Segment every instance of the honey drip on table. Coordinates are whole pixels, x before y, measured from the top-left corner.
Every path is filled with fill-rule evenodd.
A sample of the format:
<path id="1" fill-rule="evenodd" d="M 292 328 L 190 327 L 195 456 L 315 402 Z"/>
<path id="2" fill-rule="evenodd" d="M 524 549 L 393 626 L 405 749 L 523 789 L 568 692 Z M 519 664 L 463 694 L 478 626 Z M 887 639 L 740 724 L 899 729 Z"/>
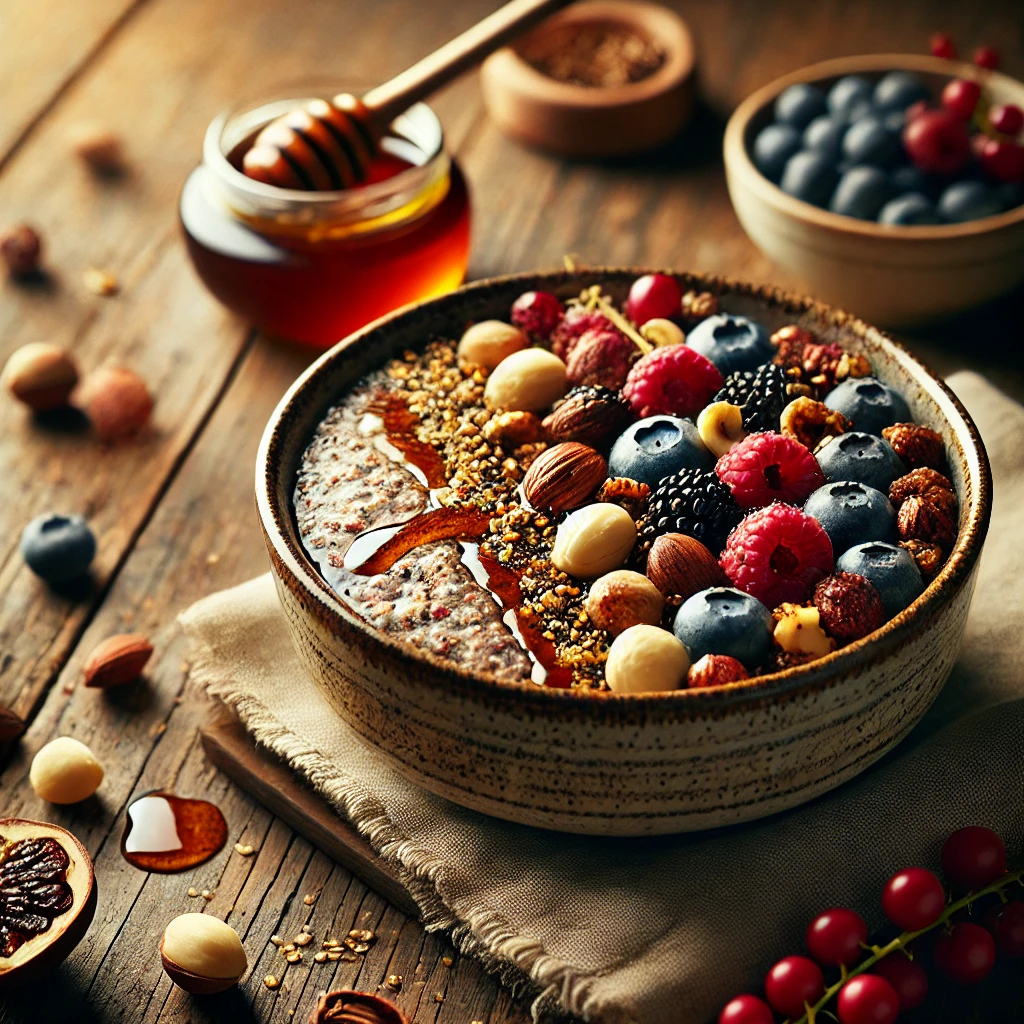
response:
<path id="1" fill-rule="evenodd" d="M 202 863 L 222 849 L 227 839 L 228 829 L 224 816 L 214 804 L 204 800 L 182 798 L 162 791 L 154 791 L 136 799 L 127 808 L 125 828 L 121 840 L 121 853 L 129 863 L 142 870 L 159 873 L 174 873 L 183 871 Z"/>

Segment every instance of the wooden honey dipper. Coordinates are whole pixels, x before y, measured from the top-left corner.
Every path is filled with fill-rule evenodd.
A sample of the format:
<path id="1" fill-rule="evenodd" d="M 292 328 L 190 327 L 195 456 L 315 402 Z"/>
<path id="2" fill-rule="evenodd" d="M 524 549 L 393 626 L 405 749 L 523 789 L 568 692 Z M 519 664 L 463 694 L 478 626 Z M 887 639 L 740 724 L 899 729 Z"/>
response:
<path id="1" fill-rule="evenodd" d="M 243 172 L 252 179 L 283 188 L 307 190 L 345 189 L 362 182 L 378 150 L 378 142 L 397 116 L 557 9 L 566 5 L 571 0 L 513 0 L 388 82 L 368 92 L 361 98 L 342 93 L 330 100 L 314 99 L 267 124 L 243 158 Z"/>

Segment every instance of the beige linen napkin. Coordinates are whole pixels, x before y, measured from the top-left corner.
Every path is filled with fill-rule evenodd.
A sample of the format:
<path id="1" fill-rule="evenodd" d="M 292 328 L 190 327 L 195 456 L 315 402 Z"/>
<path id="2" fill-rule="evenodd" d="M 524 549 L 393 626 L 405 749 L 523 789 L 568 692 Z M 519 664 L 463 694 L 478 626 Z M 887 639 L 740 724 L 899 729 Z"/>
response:
<path id="1" fill-rule="evenodd" d="M 675 837 L 606 840 L 557 834 L 494 820 L 419 790 L 353 736 L 337 718 L 298 665 L 269 575 L 206 599 L 181 616 L 193 650 L 193 673 L 213 698 L 233 708 L 254 736 L 290 764 L 348 817 L 407 878 L 429 928 L 447 928 L 460 948 L 477 955 L 508 982 L 528 983 L 537 996 L 537 1012 L 570 1011 L 593 1021 L 659 1024 L 705 1024 L 736 991 L 759 989 L 763 972 L 780 956 L 801 950 L 805 923 L 820 909 L 838 904 L 856 907 L 874 928 L 881 925 L 878 895 L 887 876 L 906 863 L 936 866 L 940 842 L 953 828 L 979 822 L 1000 830 L 1018 861 L 1024 853 L 1024 637 L 1024 548 L 1020 536 L 1024 491 L 1024 410 L 974 374 L 958 374 L 949 381 L 973 414 L 987 442 L 996 477 L 994 514 L 962 657 L 947 687 L 920 727 L 898 749 L 855 781 L 799 809 L 744 826 Z"/>

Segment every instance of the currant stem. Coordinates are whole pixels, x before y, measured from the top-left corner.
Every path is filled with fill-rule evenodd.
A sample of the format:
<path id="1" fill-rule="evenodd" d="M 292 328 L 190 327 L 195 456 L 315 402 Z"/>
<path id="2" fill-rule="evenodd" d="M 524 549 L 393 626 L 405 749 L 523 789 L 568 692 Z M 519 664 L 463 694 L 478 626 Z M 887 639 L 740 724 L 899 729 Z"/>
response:
<path id="1" fill-rule="evenodd" d="M 883 946 L 870 945 L 871 955 L 849 971 L 843 970 L 839 981 L 827 988 L 819 1000 L 812 1006 L 807 1006 L 806 1013 L 791 1024 L 815 1024 L 818 1014 L 849 979 L 863 973 L 886 956 L 897 950 L 906 951 L 906 946 L 919 936 L 937 927 L 944 926 L 955 912 L 967 908 L 981 897 L 995 893 L 1003 897 L 1003 890 L 1020 881 L 1024 875 L 1024 867 L 1008 873 L 995 882 L 986 887 L 971 893 L 948 905 L 932 924 L 922 929 L 904 932 Z"/>
<path id="2" fill-rule="evenodd" d="M 604 297 L 600 296 L 598 300 L 598 306 L 603 314 L 640 349 L 641 353 L 645 355 L 653 351 L 653 346 L 642 337 L 628 320 Z"/>

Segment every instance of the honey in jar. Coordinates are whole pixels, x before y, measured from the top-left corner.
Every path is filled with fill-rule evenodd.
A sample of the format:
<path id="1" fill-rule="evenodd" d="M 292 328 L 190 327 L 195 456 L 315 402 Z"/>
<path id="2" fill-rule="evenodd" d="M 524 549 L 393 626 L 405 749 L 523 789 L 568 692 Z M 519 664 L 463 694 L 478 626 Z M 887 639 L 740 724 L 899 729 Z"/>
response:
<path id="1" fill-rule="evenodd" d="M 420 103 L 395 120 L 363 184 L 351 189 L 319 192 L 283 189 L 250 179 L 240 171 L 242 157 L 264 124 L 304 101 L 291 97 L 215 118 L 205 137 L 203 163 L 191 173 L 181 194 L 180 213 L 190 257 L 203 283 L 225 305 L 268 333 L 324 348 L 399 306 L 450 291 L 463 281 L 469 253 L 469 199 L 463 175 L 445 151 L 441 125 L 429 107 Z"/>

